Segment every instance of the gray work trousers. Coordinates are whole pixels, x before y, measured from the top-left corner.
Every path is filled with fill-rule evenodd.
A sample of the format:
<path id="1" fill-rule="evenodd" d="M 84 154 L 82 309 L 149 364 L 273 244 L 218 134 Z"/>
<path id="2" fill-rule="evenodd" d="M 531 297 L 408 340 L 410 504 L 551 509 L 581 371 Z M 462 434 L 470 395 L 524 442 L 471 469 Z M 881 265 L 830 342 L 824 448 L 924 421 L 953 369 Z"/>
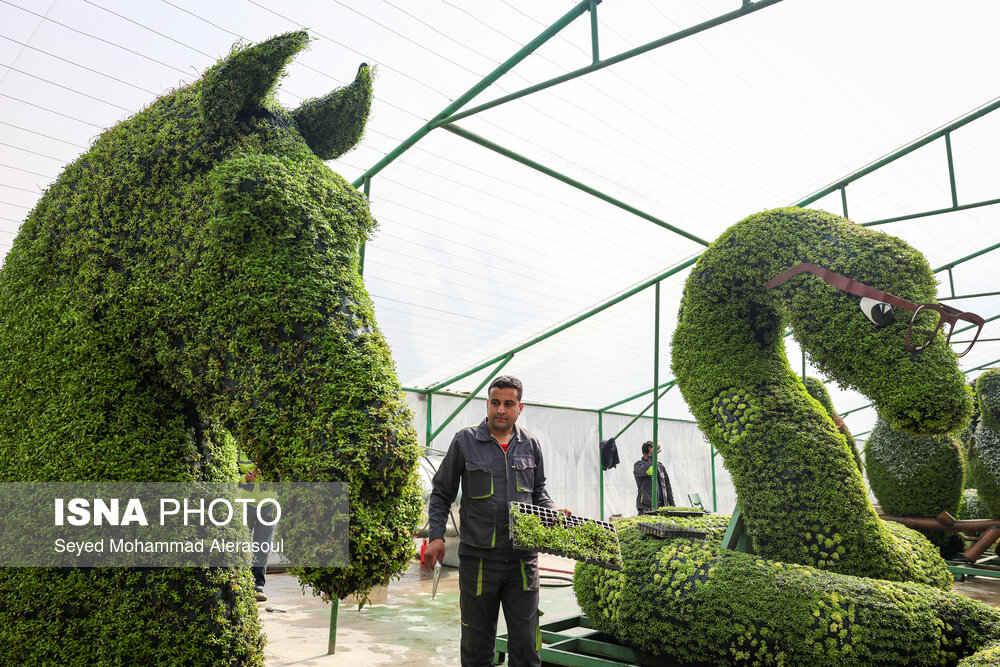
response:
<path id="1" fill-rule="evenodd" d="M 508 637 L 508 666 L 513 667 L 540 667 L 538 615 L 539 585 L 537 557 L 499 561 L 460 555 L 459 576 L 461 620 L 461 663 L 463 667 L 493 667 L 499 608 L 502 604 Z"/>

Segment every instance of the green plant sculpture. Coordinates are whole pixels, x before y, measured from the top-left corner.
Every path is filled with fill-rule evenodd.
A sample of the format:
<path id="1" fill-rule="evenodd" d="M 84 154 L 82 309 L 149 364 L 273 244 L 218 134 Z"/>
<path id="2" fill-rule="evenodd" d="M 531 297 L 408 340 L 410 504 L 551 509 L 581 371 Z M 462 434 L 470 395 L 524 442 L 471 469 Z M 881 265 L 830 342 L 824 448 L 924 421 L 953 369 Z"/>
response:
<path id="1" fill-rule="evenodd" d="M 236 451 L 225 430 L 272 481 L 338 481 L 350 484 L 350 564 L 342 569 L 298 569 L 298 578 L 324 598 L 366 593 L 406 567 L 420 505 L 416 474 L 419 449 L 390 355 L 360 276 L 358 249 L 374 228 L 366 199 L 323 163 L 359 142 L 371 104 L 371 70 L 363 65 L 352 84 L 290 112 L 276 104 L 273 90 L 287 62 L 309 42 L 302 31 L 234 51 L 196 82 L 159 98 L 148 108 L 104 133 L 60 176 L 25 220 L 0 275 L 0 481 L 235 481 Z M 39 665 L 261 665 L 263 644 L 249 572 L 241 569 L 0 569 L 0 663 Z"/>
<path id="2" fill-rule="evenodd" d="M 964 479 L 964 460 L 958 439 L 950 434 L 914 436 L 896 430 L 879 417 L 866 443 L 865 458 L 871 488 L 885 514 L 898 516 L 933 517 L 944 511 L 956 514 L 961 502 Z"/>
<path id="3" fill-rule="evenodd" d="M 978 518 L 1000 518 L 1000 369 L 991 369 L 984 372 L 976 381 L 976 394 L 980 411 L 980 418 L 968 446 L 969 485 L 977 490 L 979 501 L 989 515 Z"/>
<path id="4" fill-rule="evenodd" d="M 858 450 L 856 441 L 844 421 L 834 407 L 829 394 L 824 384 L 816 378 L 810 377 L 805 377 L 803 383 L 810 396 L 819 401 L 836 425 L 841 434 L 845 439 L 853 454 L 855 461 L 862 473 L 864 473 L 864 466 L 861 454 Z"/>
<path id="5" fill-rule="evenodd" d="M 708 440 L 721 452 L 733 480 L 756 555 L 728 551 L 711 540 L 656 540 L 618 526 L 625 569 L 617 573 L 578 564 L 577 600 L 598 628 L 627 643 L 686 662 L 719 664 L 850 665 L 947 665 L 1000 641 L 1000 611 L 949 592 L 951 577 L 933 546 L 917 532 L 880 519 L 871 506 L 854 456 L 826 410 L 810 396 L 785 357 L 782 334 L 788 324 L 814 364 L 829 377 L 868 396 L 893 427 L 915 434 L 945 432 L 965 424 L 972 402 L 954 354 L 931 322 L 919 317 L 910 328 L 911 310 L 887 308 L 887 300 L 913 308 L 935 300 L 935 281 L 924 257 L 901 241 L 823 212 L 784 208 L 757 214 L 734 225 L 706 250 L 687 281 L 673 342 L 672 363 L 677 382 Z"/>

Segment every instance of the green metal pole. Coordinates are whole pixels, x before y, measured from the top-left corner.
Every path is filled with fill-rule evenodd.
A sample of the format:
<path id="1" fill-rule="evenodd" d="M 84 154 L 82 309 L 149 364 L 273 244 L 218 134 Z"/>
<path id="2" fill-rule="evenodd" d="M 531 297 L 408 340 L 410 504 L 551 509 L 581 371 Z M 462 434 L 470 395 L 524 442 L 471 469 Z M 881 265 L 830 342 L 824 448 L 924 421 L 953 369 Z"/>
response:
<path id="1" fill-rule="evenodd" d="M 654 509 L 658 507 L 657 501 L 658 497 L 658 458 L 657 454 L 658 444 L 658 422 L 659 412 L 658 408 L 659 396 L 654 392 L 653 411 L 653 427 L 652 468 L 653 477 L 652 482 L 652 489 L 651 508 Z M 655 310 L 654 333 L 654 356 L 653 385 L 654 389 L 659 385 L 660 317 L 660 304 L 661 292 L 660 285 L 658 281 L 655 286 Z"/>
<path id="2" fill-rule="evenodd" d="M 600 0 L 591 0 L 590 7 L 591 30 L 592 42 L 592 49 L 593 63 L 598 63 L 600 60 L 599 54 L 598 31 L 597 6 Z"/>
<path id="3" fill-rule="evenodd" d="M 710 444 L 711 463 L 712 483 L 713 507 L 713 513 L 718 511 L 716 468 L 715 461 L 716 456 L 716 452 L 714 448 L 714 445 Z"/>
<path id="4" fill-rule="evenodd" d="M 846 189 L 846 185 L 840 188 L 841 196 L 842 203 L 843 217 L 849 219 L 847 201 Z"/>
<path id="5" fill-rule="evenodd" d="M 957 208 L 958 204 L 956 182 L 952 149 L 950 135 L 950 131 L 944 134 L 945 139 L 948 167 L 952 200 L 953 206 Z"/>
<path id="6" fill-rule="evenodd" d="M 492 373 L 485 378 L 448 417 L 431 435 L 430 438 L 432 440 L 456 417 L 467 404 L 473 400 L 476 396 L 499 372 L 513 358 L 514 354 L 508 354 L 498 366 L 494 369 Z"/>
<path id="7" fill-rule="evenodd" d="M 427 400 L 426 428 L 425 433 L 425 449 L 430 447 L 432 439 L 432 432 L 433 428 L 432 423 L 432 407 L 433 393 L 429 391 L 425 393 Z"/>
<path id="8" fill-rule="evenodd" d="M 533 40 L 519 50 L 510 58 L 500 65 L 488 75 L 424 125 L 352 183 L 356 189 L 364 180 L 376 174 L 429 133 L 441 119 L 446 118 L 460 109 L 554 36 L 578 17 L 590 9 L 591 0 L 583 0 Z"/>
<path id="9" fill-rule="evenodd" d="M 600 490 L 600 519 L 604 520 L 604 505 L 605 499 L 603 466 L 602 468 L 600 453 L 600 444 L 603 440 L 603 412 L 598 411 L 598 418 L 599 442 L 598 462 L 598 466 Z"/>
<path id="10" fill-rule="evenodd" d="M 967 256 L 949 263 L 938 268 L 933 271 L 935 273 L 945 270 L 949 270 L 960 264 L 997 249 L 1000 248 L 1000 243 L 997 243 Z"/>
<path id="11" fill-rule="evenodd" d="M 640 210 L 620 200 L 588 186 L 577 180 L 565 175 L 482 137 L 457 126 L 449 124 L 441 126 L 442 128 L 500 154 L 583 191 L 633 214 L 652 222 L 666 229 L 707 247 L 709 242 L 670 224 L 650 214 Z"/>
<path id="12" fill-rule="evenodd" d="M 339 606 L 339 598 L 333 598 L 331 606 L 331 613 L 328 642 L 328 654 L 334 654 L 336 651 L 336 642 L 337 626 Z"/>

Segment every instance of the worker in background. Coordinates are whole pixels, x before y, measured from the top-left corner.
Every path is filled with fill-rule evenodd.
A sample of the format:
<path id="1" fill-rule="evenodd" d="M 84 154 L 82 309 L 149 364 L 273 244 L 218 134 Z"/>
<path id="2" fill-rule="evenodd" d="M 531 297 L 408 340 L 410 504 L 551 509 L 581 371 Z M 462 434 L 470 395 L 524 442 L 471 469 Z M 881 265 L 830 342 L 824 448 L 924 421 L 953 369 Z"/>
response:
<path id="1" fill-rule="evenodd" d="M 652 504 L 652 491 L 653 469 L 652 453 L 653 441 L 646 441 L 642 446 L 642 458 L 635 462 L 633 471 L 637 487 L 637 510 L 639 514 L 649 512 L 653 509 Z M 670 506 L 675 506 L 671 486 L 663 462 L 657 461 L 658 474 L 657 507 Z M 657 456 L 663 448 L 657 447 Z"/>
<path id="2" fill-rule="evenodd" d="M 260 602 L 266 601 L 267 597 L 264 591 L 267 562 L 270 551 L 270 546 L 265 551 L 260 545 L 271 542 L 274 529 L 274 509 L 272 504 L 266 504 L 260 508 L 262 521 L 258 520 L 258 502 L 247 504 L 247 525 L 251 535 L 252 542 L 256 545 L 258 550 L 253 553 L 253 559 L 251 569 L 255 583 L 256 600 Z M 243 481 L 239 484 L 242 490 L 258 501 L 269 496 L 259 489 L 258 485 L 261 481 L 258 468 L 240 451 L 239 456 L 240 471 Z"/>
<path id="3" fill-rule="evenodd" d="M 443 559 L 446 551 L 444 535 L 448 511 L 461 485 L 460 536 L 458 548 L 461 625 L 461 664 L 465 667 L 492 667 L 499 609 L 502 602 L 508 633 L 508 654 L 511 667 L 540 666 L 538 623 L 539 580 L 537 553 L 514 548 L 509 535 L 509 502 L 514 501 L 555 508 L 546 490 L 541 446 L 535 436 L 515 424 L 522 410 L 522 382 L 511 376 L 499 376 L 489 385 L 486 419 L 477 426 L 471 426 L 456 433 L 434 478 L 429 504 L 429 544 L 425 553 L 425 562 L 431 565 Z M 560 510 L 569 517 L 570 510 Z"/>

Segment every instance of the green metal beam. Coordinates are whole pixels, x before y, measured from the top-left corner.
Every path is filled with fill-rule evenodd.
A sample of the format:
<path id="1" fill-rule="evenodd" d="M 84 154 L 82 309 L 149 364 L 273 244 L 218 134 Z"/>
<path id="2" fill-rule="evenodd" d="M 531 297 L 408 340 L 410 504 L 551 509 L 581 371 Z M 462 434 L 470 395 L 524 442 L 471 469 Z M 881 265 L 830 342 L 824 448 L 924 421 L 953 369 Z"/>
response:
<path id="1" fill-rule="evenodd" d="M 1000 198 L 982 201 L 927 211 L 887 218 L 863 223 L 858 223 L 862 226 L 868 227 L 938 215 L 952 212 L 956 212 L 986 206 L 1000 204 Z"/>
<path id="2" fill-rule="evenodd" d="M 676 384 L 676 379 L 671 380 L 662 384 L 655 388 L 648 389 L 634 395 L 611 404 L 602 408 L 601 409 L 603 412 L 628 402 L 664 388 L 669 388 Z"/>
<path id="3" fill-rule="evenodd" d="M 885 166 L 906 155 L 995 110 L 1000 108 L 1000 99 L 997 99 L 929 134 L 864 167 L 808 196 L 795 205 L 800 207 L 804 207 L 836 191 L 844 188 L 849 184 Z"/>
<path id="4" fill-rule="evenodd" d="M 761 0 L 757 2 L 747 3 L 740 9 L 730 12 L 609 58 L 501 97 L 459 113 L 432 121 L 437 125 L 444 125 L 526 96 L 643 54 L 655 49 L 742 17 L 780 2 L 782 0 Z"/>
<path id="5" fill-rule="evenodd" d="M 583 314 L 555 327 L 516 347 L 460 374 L 435 384 L 434 388 L 441 388 L 449 385 L 491 365 L 501 360 L 509 354 L 515 354 L 555 335 L 631 297 L 664 279 L 676 274 L 692 265 L 697 261 L 698 257 L 693 257 L 647 281 L 599 305 Z"/>
<path id="6" fill-rule="evenodd" d="M 429 446 L 431 441 L 455 418 L 468 403 L 472 401 L 477 395 L 502 369 L 513 358 L 514 354 L 508 354 L 496 368 L 481 382 L 447 418 L 430 436 L 425 445 Z"/>
<path id="7" fill-rule="evenodd" d="M 352 183 L 356 189 L 365 179 L 369 179 L 383 169 L 430 132 L 440 120 L 448 117 L 460 109 L 554 36 L 578 17 L 589 10 L 592 4 L 591 0 L 582 0 L 552 25 L 523 47 L 479 82 L 415 132 Z"/>
<path id="8" fill-rule="evenodd" d="M 658 411 L 656 411 L 654 407 L 660 398 L 664 397 L 674 385 L 676 381 L 673 381 L 663 386 L 667 387 L 657 396 L 656 400 L 650 402 L 640 413 L 635 415 L 633 419 L 621 429 L 615 437 L 616 440 L 623 435 L 636 421 L 645 415 L 650 408 L 654 408 L 654 431 L 655 429 L 655 425 L 659 420 Z"/>
<path id="9" fill-rule="evenodd" d="M 454 125 L 448 124 L 441 127 L 446 130 L 540 172 L 620 208 L 628 212 L 652 222 L 666 229 L 707 247 L 709 242 L 670 224 L 654 216 L 568 176 L 554 170 L 467 130 Z"/>

